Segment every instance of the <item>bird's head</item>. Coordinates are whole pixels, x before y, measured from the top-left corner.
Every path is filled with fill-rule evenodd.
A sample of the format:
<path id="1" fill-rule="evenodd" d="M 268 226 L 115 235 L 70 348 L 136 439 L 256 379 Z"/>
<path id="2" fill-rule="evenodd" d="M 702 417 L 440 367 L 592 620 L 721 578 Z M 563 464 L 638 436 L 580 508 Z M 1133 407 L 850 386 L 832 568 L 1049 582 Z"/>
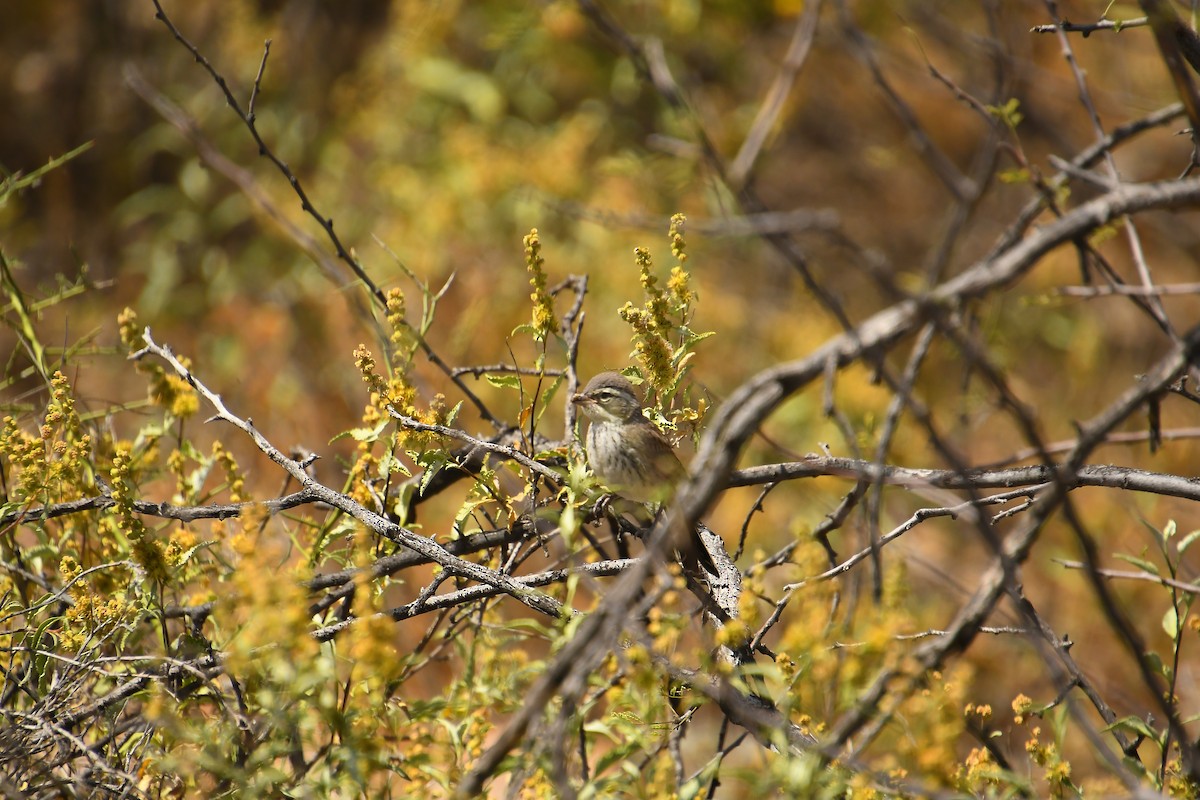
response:
<path id="1" fill-rule="evenodd" d="M 629 380 L 615 372 L 604 372 L 593 377 L 582 391 L 572 397 L 572 402 L 579 406 L 588 417 L 595 422 L 615 423 L 632 421 L 642 416 L 640 396 Z"/>

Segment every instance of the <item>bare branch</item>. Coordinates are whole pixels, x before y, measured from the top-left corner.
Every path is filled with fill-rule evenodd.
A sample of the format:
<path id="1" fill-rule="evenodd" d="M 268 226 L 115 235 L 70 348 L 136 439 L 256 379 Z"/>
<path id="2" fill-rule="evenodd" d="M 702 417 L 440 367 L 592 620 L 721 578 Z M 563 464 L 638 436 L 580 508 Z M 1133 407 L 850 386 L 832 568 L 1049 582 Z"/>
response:
<path id="1" fill-rule="evenodd" d="M 1127 28 L 1141 27 L 1148 24 L 1148 17 L 1139 17 L 1126 20 L 1113 20 L 1103 19 L 1093 23 L 1083 24 L 1071 23 L 1065 20 L 1056 23 L 1034 26 L 1029 30 L 1033 33 L 1054 33 L 1059 31 L 1083 33 L 1085 37 L 1096 31 L 1111 31 L 1118 33 Z"/>
<path id="2" fill-rule="evenodd" d="M 387 308 L 387 298 L 381 289 L 374 283 L 356 257 L 348 250 L 334 230 L 333 219 L 320 213 L 310 199 L 301 182 L 288 165 L 267 144 L 260 134 L 252 110 L 244 110 L 224 78 L 211 63 L 176 27 L 164 11 L 159 0 L 152 0 L 156 10 L 155 18 L 162 22 L 176 40 L 190 52 L 197 63 L 203 67 L 223 93 L 229 106 L 243 123 L 256 143 L 260 156 L 266 157 L 283 175 L 301 202 L 301 208 L 320 225 L 338 257 L 365 286 L 380 308 Z M 420 347 L 430 361 L 446 374 L 483 418 L 498 429 L 503 427 L 460 377 L 456 375 L 418 332 L 414 330 Z M 256 98 L 269 50 L 269 42 L 266 47 L 251 99 Z"/>
<path id="3" fill-rule="evenodd" d="M 814 40 L 821 7 L 820 0 L 805 5 L 803 12 L 798 18 L 788 50 L 777 74 L 767 92 L 741 148 L 729 166 L 729 182 L 731 186 L 740 186 L 746 181 L 770 133 L 777 122 L 785 101 L 807 58 Z"/>
<path id="4" fill-rule="evenodd" d="M 147 347 L 130 357 L 136 359 L 152 353 L 167 362 L 177 375 L 198 391 L 216 411 L 216 418 L 229 423 L 249 436 L 261 452 L 282 468 L 317 499 L 351 516 L 379 535 L 419 553 L 454 573 L 498 589 L 537 611 L 556 618 L 566 612 L 562 604 L 553 598 L 527 589 L 511 578 L 453 555 L 438 543 L 389 521 L 375 512 L 365 508 L 344 495 L 321 484 L 311 477 L 300 463 L 286 456 L 267 440 L 251 423 L 236 416 L 228 410 L 219 396 L 212 392 L 201 382 L 167 349 L 155 344 L 148 327 L 143 334 Z"/>
<path id="5" fill-rule="evenodd" d="M 1025 486 L 1040 486 L 1053 482 L 1066 465 L 1055 468 L 1043 465 L 1002 469 L 971 469 L 967 470 L 921 469 L 881 465 L 860 460 L 812 455 L 804 461 L 765 465 L 738 470 L 731 474 L 727 485 L 732 487 L 765 484 L 794 479 L 834 476 L 883 484 L 917 488 L 930 487 L 944 489 L 982 489 Z M 1200 478 L 1188 478 L 1177 475 L 1109 465 L 1088 465 L 1071 469 L 1070 474 L 1073 486 L 1099 486 L 1200 500 Z"/>

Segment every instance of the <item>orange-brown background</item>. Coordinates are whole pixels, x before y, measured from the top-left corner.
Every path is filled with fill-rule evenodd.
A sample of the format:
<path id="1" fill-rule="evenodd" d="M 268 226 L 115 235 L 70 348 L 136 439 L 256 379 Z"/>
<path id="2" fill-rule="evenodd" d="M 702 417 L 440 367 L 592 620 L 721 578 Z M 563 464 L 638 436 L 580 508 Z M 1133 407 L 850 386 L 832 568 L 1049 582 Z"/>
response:
<path id="1" fill-rule="evenodd" d="M 658 135 L 693 143 L 697 123 L 727 159 L 735 154 L 782 59 L 800 3 L 613 2 L 610 11 L 635 36 L 659 36 L 696 116 L 671 112 L 570 3 L 269 1 L 166 5 L 179 26 L 246 101 L 266 38 L 274 41 L 257 105 L 259 129 L 379 284 L 403 286 L 415 308 L 418 297 L 374 235 L 435 289 L 454 275 L 429 338 L 451 365 L 509 361 L 507 336 L 529 316 L 521 236 L 539 227 L 551 281 L 580 272 L 591 276 L 581 373 L 628 364 L 629 333 L 614 311 L 628 299 L 639 302 L 632 248 L 649 246 L 664 274 L 670 263 L 665 220 L 681 210 L 697 224 L 737 212 L 697 157 L 664 151 Z M 366 394 L 349 354 L 361 340 L 378 349 L 373 331 L 349 300 L 362 292 L 347 276 L 333 282 L 124 82 L 129 65 L 196 119 L 204 136 L 255 180 L 284 214 L 327 245 L 283 178 L 262 158 L 212 82 L 140 1 L 7 4 L 0 27 L 0 167 L 26 172 L 87 141 L 92 149 L 0 209 L 0 245 L 30 297 L 51 295 L 57 274 L 73 281 L 85 267 L 95 289 L 45 311 L 41 332 L 49 344 L 115 345 L 117 311 L 131 305 L 159 339 L 192 358 L 197 374 L 281 446 L 302 445 L 325 455 L 318 474 L 335 486 L 351 444 L 329 440 L 356 423 Z M 919 157 L 827 5 L 815 45 L 756 171 L 758 192 L 773 209 L 835 209 L 848 235 L 885 255 L 901 285 L 916 290 L 950 211 L 948 194 Z M 1070 157 L 1094 138 L 1056 37 L 1028 32 L 1047 19 L 1043 4 L 955 2 L 853 3 L 853 18 L 871 37 L 884 72 L 937 146 L 966 171 L 986 132 L 978 117 L 929 74 L 925 59 L 985 103 L 1020 99 L 1020 140 L 1035 167 L 1049 173 L 1048 155 Z M 1167 346 L 1165 338 L 1125 300 L 1056 300 L 1053 288 L 1080 282 L 1074 252 L 1053 254 L 1021 285 L 979 306 L 980 333 L 1050 440 L 1067 439 Z M 771 250 L 753 238 L 689 234 L 689 263 L 701 301 L 695 327 L 718 332 L 702 347 L 694 375 L 719 399 L 760 368 L 805 354 L 839 329 Z M 1084 581 L 1049 560 L 1078 555 L 1065 531 L 1053 528 L 1027 567 L 1026 587 L 1121 711 L 1141 707 L 1128 662 L 1109 640 Z M 1149 32 L 1138 29 L 1071 40 L 1107 130 L 1174 100 Z M 988 463 L 1024 446 L 981 382 L 965 380 L 953 351 L 938 349 L 919 387 L 958 445 L 977 463 Z M 986 553 L 969 527 L 948 523 L 917 530 L 903 546 L 928 625 L 943 625 Z M 1138 519 L 1197 527 L 1191 504 L 1085 489 L 1076 498 L 1104 553 L 1141 551 L 1150 542 Z M 818 523 L 850 485 L 830 478 L 780 491 L 769 503 L 752 545 L 769 550 Z M 1193 281 L 1199 248 L 1193 216 L 1161 216 L 1138 222 L 1156 280 Z M 868 277 L 819 236 L 801 235 L 817 281 L 835 291 L 856 321 L 889 302 Z M 976 647 L 980 699 L 1004 708 L 1014 686 L 1036 694 L 1037 657 L 1013 642 L 988 640 Z M 144 396 L 142 382 L 117 353 L 102 350 L 71 365 L 70 377 L 94 413 Z M 951 256 L 946 274 L 961 271 L 988 248 L 1032 192 L 1021 183 L 992 187 Z M 766 430 L 794 453 L 848 449 L 822 415 L 820 389 L 787 403 Z M 1116 163 L 1128 180 L 1172 179 L 1187 162 L 1189 140 L 1166 128 L 1119 152 Z M 888 399 L 863 370 L 852 370 L 839 382 L 838 403 L 870 440 Z M 1151 456 L 1144 445 L 1103 449 L 1100 460 L 1186 474 L 1195 472 L 1196 446 L 1184 439 Z M 1161 650 L 1162 592 L 1122 586 L 1144 633 Z M 230 440 L 261 497 L 279 490 L 280 475 L 226 431 L 196 433 Z M 939 464 L 914 427 L 898 436 L 891 460 L 911 467 Z M 732 539 L 755 493 L 731 491 L 713 519 Z M 3 399 L 14 409 L 37 404 L 37 382 L 14 383 Z M 1165 427 L 1190 425 L 1195 414 L 1181 401 L 1167 399 Z M 1192 299 L 1167 299 L 1173 321 L 1186 328 L 1198 311 Z M 451 387 L 422 361 L 417 372 L 426 398 Z M 882 525 L 901 522 L 917 501 L 895 493 Z M 1066 18 L 1094 19 L 1106 3 L 1061 3 Z M 1103 249 L 1132 278 L 1122 230 Z M 516 403 L 479 382 L 498 415 L 514 417 Z M 743 460 L 748 465 L 786 456 L 758 441 Z M 835 543 L 844 555 L 862 543 L 853 523 Z M 571 211 L 580 208 L 639 223 L 599 222 Z M 137 429 L 133 413 L 110 418 L 119 432 Z M 460 425 L 479 432 L 482 423 L 465 408 Z M 514 352 L 528 366 L 532 350 L 518 340 Z M 424 532 L 438 535 L 437 514 L 427 514 Z M 14 350 L 9 375 L 25 364 Z"/>

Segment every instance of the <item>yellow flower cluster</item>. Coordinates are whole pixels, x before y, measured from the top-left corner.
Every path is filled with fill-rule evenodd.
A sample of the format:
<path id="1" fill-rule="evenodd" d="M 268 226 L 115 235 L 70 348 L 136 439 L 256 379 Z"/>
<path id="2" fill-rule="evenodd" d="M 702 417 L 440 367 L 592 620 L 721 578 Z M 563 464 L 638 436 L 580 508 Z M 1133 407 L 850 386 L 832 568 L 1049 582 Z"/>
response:
<path id="1" fill-rule="evenodd" d="M 118 316 L 117 320 L 120 338 L 123 344 L 130 350 L 135 352 L 145 347 L 145 342 L 142 329 L 139 327 L 137 314 L 132 308 L 126 307 Z"/>
<path id="2" fill-rule="evenodd" d="M 249 499 L 245 493 L 245 477 L 242 473 L 233 455 L 223 445 L 220 441 L 214 441 L 212 448 L 212 455 L 214 462 L 220 465 L 226 474 L 230 503 L 240 503 Z"/>
<path id="3" fill-rule="evenodd" d="M 643 292 L 643 301 L 640 307 L 628 301 L 618 311 L 619 316 L 633 329 L 633 351 L 631 355 L 640 365 L 643 376 L 660 397 L 669 398 L 677 388 L 688 361 L 694 355 L 693 346 L 707 334 L 697 334 L 689 329 L 692 305 L 697 297 L 690 285 L 691 277 L 685 266 L 687 260 L 686 243 L 683 232 L 686 219 L 682 213 L 672 216 L 669 234 L 671 252 L 677 263 L 670 272 L 665 290 L 660 286 L 649 251 L 643 248 L 635 248 L 635 259 Z M 673 426 L 688 421 L 676 419 L 678 412 L 672 412 Z"/>
<path id="4" fill-rule="evenodd" d="M 428 425 L 448 425 L 452 415 L 443 395 L 435 394 L 426 410 L 416 407 L 417 391 L 407 381 L 403 372 L 397 369 L 387 380 L 376 372 L 377 362 L 367 346 L 361 343 L 354 351 L 355 364 L 371 393 L 362 417 L 361 435 L 355 434 L 359 441 L 358 454 L 350 473 L 351 497 L 371 507 L 377 503 L 367 483 L 381 463 L 380 457 L 373 452 L 381 432 L 390 418 L 388 405 L 401 415 Z M 444 438 L 436 433 L 408 429 L 401 425 L 397 428 L 392 441 L 394 446 L 408 451 L 415 458 L 417 454 L 444 447 Z"/>
<path id="5" fill-rule="evenodd" d="M 371 428 L 377 426 L 379 422 L 388 418 L 387 409 L 389 405 L 399 414 L 430 425 L 446 425 L 449 417 L 444 396 L 438 393 L 434 396 L 427 410 L 418 409 L 415 403 L 417 395 L 416 389 L 410 385 L 402 373 L 396 372 L 387 380 L 375 372 L 376 362 L 366 346 L 360 344 L 354 353 L 355 363 L 371 391 L 370 401 L 363 417 L 364 427 Z M 403 445 L 412 449 L 423 450 L 434 446 L 442 440 L 436 434 L 400 429 L 398 439 Z"/>
<path id="6" fill-rule="evenodd" d="M 145 530 L 142 521 L 134 514 L 133 460 L 130 445 L 123 443 L 117 446 L 110 469 L 109 476 L 112 485 L 111 496 L 115 503 L 111 512 L 119 521 L 119 530 L 133 542 L 145 536 Z"/>
<path id="7" fill-rule="evenodd" d="M 115 594 L 106 597 L 94 589 L 87 579 L 80 579 L 84 569 L 72 556 L 64 556 L 59 562 L 59 572 L 64 586 L 69 585 L 68 592 L 72 602 L 64 615 L 67 625 L 58 632 L 64 648 L 74 648 L 82 645 L 97 634 L 103 634 L 118 626 L 127 625 L 136 619 L 139 613 L 137 604 L 128 600 L 124 594 Z"/>
<path id="8" fill-rule="evenodd" d="M 381 376 L 376 373 L 376 362 L 371 352 L 366 345 L 360 343 L 353 353 L 354 363 L 364 381 L 373 393 L 383 395 L 386 390 L 386 385 Z"/>
<path id="9" fill-rule="evenodd" d="M 131 448 L 127 443 L 117 445 L 109 472 L 111 487 L 111 496 L 114 502 L 109 515 L 110 525 L 109 532 L 128 539 L 133 557 L 146 571 L 151 578 L 165 582 L 169 575 L 169 565 L 160 542 L 149 536 L 143 522 L 134 510 L 136 470 Z"/>
<path id="10" fill-rule="evenodd" d="M 553 308 L 553 301 L 547 290 L 547 278 L 544 268 L 544 260 L 540 254 L 541 244 L 537 229 L 533 228 L 523 239 L 527 269 L 531 276 L 529 283 L 534 288 L 530 296 L 533 303 L 532 326 L 535 338 L 542 342 L 557 329 L 558 325 Z"/>
<path id="11" fill-rule="evenodd" d="M 670 222 L 669 235 L 672 255 L 678 262 L 681 267 L 686 261 L 687 257 L 685 252 L 686 244 L 683 233 L 686 222 L 686 216 L 681 213 L 676 213 L 671 218 Z"/>
<path id="12" fill-rule="evenodd" d="M 620 316 L 633 330 L 634 351 L 632 355 L 642 366 L 647 379 L 657 390 L 671 385 L 674 375 L 671 360 L 671 350 L 669 342 L 657 329 L 652 315 L 644 308 L 636 308 L 628 301 L 618 312 Z"/>
<path id="13" fill-rule="evenodd" d="M 16 495 L 22 499 L 33 499 L 46 483 L 46 469 L 45 448 L 42 440 L 23 431 L 12 416 L 6 416 L 0 429 L 0 452 L 16 469 Z"/>
<path id="14" fill-rule="evenodd" d="M 1041 742 L 1042 732 L 1040 726 L 1035 726 L 1031 731 L 1031 738 L 1025 743 L 1025 749 L 1034 763 L 1043 768 L 1045 781 L 1051 797 L 1062 797 L 1075 794 L 1071 790 L 1073 785 L 1071 779 L 1071 764 L 1063 758 L 1055 742 Z"/>
<path id="15" fill-rule="evenodd" d="M 393 346 L 398 348 L 407 346 L 411 340 L 411 330 L 406 317 L 406 299 L 402 290 L 397 287 L 389 290 L 386 297 L 387 309 L 387 321 L 392 331 L 390 341 Z"/>
<path id="16" fill-rule="evenodd" d="M 143 360 L 138 362 L 138 370 L 148 375 L 150 387 L 150 401 L 179 419 L 189 418 L 199 411 L 199 399 L 194 389 L 183 379 L 149 362 Z M 117 318 L 121 341 L 132 351 L 136 351 L 145 346 L 142 330 L 138 324 L 136 312 L 126 307 Z M 189 362 L 184 358 L 179 359 L 186 368 L 190 368 Z"/>
<path id="17" fill-rule="evenodd" d="M 53 497 L 59 501 L 83 496 L 86 486 L 87 465 L 92 449 L 92 438 L 84 430 L 75 408 L 69 383 L 60 371 L 51 376 L 51 396 L 41 423 L 34 435 L 21 428 L 15 418 L 7 415 L 0 426 L 0 456 L 12 465 L 16 488 L 12 498 L 31 502 L 39 498 Z"/>

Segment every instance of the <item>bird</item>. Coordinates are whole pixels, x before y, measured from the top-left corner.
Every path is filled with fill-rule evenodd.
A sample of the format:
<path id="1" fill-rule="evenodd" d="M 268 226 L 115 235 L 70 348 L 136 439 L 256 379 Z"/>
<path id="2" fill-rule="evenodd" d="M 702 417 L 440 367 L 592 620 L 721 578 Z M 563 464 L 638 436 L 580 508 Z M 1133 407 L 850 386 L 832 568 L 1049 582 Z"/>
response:
<path id="1" fill-rule="evenodd" d="M 669 440 L 643 413 L 640 395 L 629 380 L 618 372 L 601 372 L 593 377 L 572 400 L 591 421 L 585 440 L 588 462 L 593 473 L 614 493 L 632 502 L 658 508 L 667 502 L 686 473 Z M 687 549 L 680 554 L 680 561 L 686 567 L 694 569 L 699 566 L 714 575 L 720 575 L 697 531 L 693 530 Z"/>

